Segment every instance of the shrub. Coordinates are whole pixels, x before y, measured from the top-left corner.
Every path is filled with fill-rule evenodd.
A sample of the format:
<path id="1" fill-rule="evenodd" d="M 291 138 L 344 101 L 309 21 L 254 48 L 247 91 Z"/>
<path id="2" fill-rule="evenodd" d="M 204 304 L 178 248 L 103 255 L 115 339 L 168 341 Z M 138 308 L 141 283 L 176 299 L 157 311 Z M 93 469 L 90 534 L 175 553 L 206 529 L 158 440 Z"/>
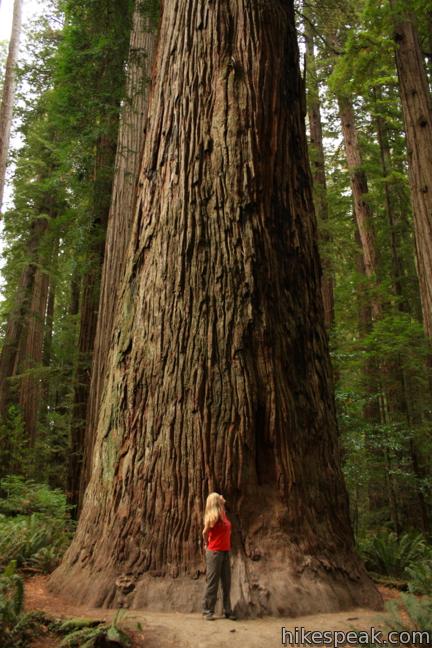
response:
<path id="1" fill-rule="evenodd" d="M 34 483 L 15 476 L 11 476 L 0 480 L 0 569 L 14 560 L 19 568 L 31 568 L 44 572 L 52 571 L 56 566 L 69 543 L 72 531 L 72 524 L 68 516 L 68 508 L 64 494 L 59 491 L 51 490 L 48 486 Z"/>
<path id="2" fill-rule="evenodd" d="M 33 513 L 41 513 L 46 514 L 54 518 L 64 520 L 67 516 L 69 510 L 64 493 L 56 489 L 51 489 L 45 484 L 39 484 L 16 475 L 10 475 L 0 480 L 0 513 L 10 516 L 23 515 L 29 515 Z"/>
<path id="3" fill-rule="evenodd" d="M 43 613 L 36 612 L 30 613 L 23 613 L 24 586 L 22 577 L 16 573 L 16 564 L 13 560 L 0 575 L 0 646 L 19 648 L 24 648 L 29 646 L 29 642 L 38 634 L 42 623 L 46 621 Z"/>
<path id="4" fill-rule="evenodd" d="M 406 570 L 408 578 L 408 588 L 411 593 L 424 594 L 430 594 L 432 591 L 432 558 L 419 563 L 410 565 Z"/>
<path id="5" fill-rule="evenodd" d="M 120 648 L 127 648 L 131 645 L 131 641 L 128 635 L 118 627 L 120 610 L 110 625 L 99 621 L 91 621 L 84 619 L 72 619 L 61 622 L 57 622 L 51 625 L 51 629 L 56 633 L 65 636 L 60 644 L 60 648 L 95 648 L 108 645 L 117 646 Z"/>
<path id="6" fill-rule="evenodd" d="M 389 576 L 400 577 L 407 576 L 407 568 L 414 564 L 427 558 L 431 551 L 422 534 L 414 532 L 402 534 L 399 538 L 393 531 L 382 531 L 371 538 L 368 538 L 360 544 L 360 551 L 365 561 L 367 569 Z"/>
<path id="7" fill-rule="evenodd" d="M 391 619 L 388 623 L 388 628 L 400 632 L 404 631 L 407 632 L 417 631 L 429 633 L 432 637 L 432 600 L 429 598 L 420 599 L 413 594 L 406 594 L 401 594 L 401 600 L 405 609 L 405 614 L 401 615 L 400 609 L 396 601 L 388 602 L 386 606 L 391 615 Z M 428 644 L 417 642 L 409 644 L 404 642 L 404 645 L 412 647 L 416 646 L 427 645 Z"/>

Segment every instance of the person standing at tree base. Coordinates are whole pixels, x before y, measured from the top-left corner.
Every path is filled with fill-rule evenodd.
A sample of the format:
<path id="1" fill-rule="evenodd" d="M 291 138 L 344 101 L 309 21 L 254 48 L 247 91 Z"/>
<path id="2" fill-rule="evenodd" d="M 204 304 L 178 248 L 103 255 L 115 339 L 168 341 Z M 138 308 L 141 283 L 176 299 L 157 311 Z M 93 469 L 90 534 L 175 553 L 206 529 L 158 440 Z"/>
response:
<path id="1" fill-rule="evenodd" d="M 217 597 L 219 582 L 221 580 L 223 597 L 223 607 L 225 618 L 236 620 L 236 616 L 232 613 L 230 598 L 231 575 L 230 562 L 231 538 L 231 524 L 227 517 L 225 509 L 225 500 L 222 495 L 214 492 L 207 497 L 204 519 L 203 535 L 206 552 L 206 589 L 203 604 L 203 614 L 206 620 L 214 620 L 214 613 Z"/>

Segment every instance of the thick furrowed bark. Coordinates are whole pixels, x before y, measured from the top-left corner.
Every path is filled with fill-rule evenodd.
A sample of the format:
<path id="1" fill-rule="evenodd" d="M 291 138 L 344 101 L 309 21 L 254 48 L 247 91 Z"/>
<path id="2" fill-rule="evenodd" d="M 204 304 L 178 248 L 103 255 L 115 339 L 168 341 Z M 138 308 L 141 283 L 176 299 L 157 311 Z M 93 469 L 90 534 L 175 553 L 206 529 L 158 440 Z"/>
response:
<path id="1" fill-rule="evenodd" d="M 354 554 L 346 494 L 339 465 L 336 424 L 320 285 L 320 273 L 304 130 L 302 96 L 292 7 L 280 2 L 207 3 L 200 0 L 179 0 L 164 4 L 157 72 L 149 106 L 150 128 L 144 148 L 135 215 L 108 365 L 109 370 L 99 417 L 92 472 L 76 537 L 50 583 L 92 603 L 198 610 L 202 604 L 204 560 L 200 543 L 204 498 L 213 488 L 226 494 L 233 523 L 233 602 L 240 612 L 302 613 L 368 603 L 379 606 L 380 598 Z"/>
<path id="2" fill-rule="evenodd" d="M 399 81 L 399 87 L 407 140 L 409 178 L 413 210 L 417 263 L 424 327 L 427 335 L 432 338 L 432 102 L 424 62 L 413 19 L 405 16 L 395 20 L 396 61 Z"/>

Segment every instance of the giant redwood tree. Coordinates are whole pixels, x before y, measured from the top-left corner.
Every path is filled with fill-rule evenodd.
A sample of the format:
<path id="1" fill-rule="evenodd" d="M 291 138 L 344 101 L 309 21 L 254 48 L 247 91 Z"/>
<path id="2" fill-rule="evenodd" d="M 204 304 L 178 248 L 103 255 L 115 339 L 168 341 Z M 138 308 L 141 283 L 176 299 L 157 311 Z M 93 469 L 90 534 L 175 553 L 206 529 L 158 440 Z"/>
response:
<path id="1" fill-rule="evenodd" d="M 418 274 L 424 327 L 427 336 L 432 338 L 432 100 L 424 61 L 415 24 L 415 18 L 404 5 L 403 9 L 395 0 L 390 0 L 394 21 L 395 56 L 399 82 L 399 89 L 406 133 L 408 165 L 416 247 L 417 269 Z"/>
<path id="2" fill-rule="evenodd" d="M 288 0 L 234 1 L 175 0 L 164 3 L 153 89 L 149 106 L 150 121 L 137 188 L 135 216 L 118 306 L 98 424 L 92 472 L 75 539 L 50 583 L 92 604 L 117 605 L 122 597 L 135 606 L 199 610 L 203 591 L 203 550 L 200 543 L 204 500 L 210 490 L 222 491 L 229 503 L 233 529 L 233 601 L 238 611 L 297 614 L 358 604 L 380 605 L 380 598 L 354 553 L 346 493 L 340 468 L 334 405 L 320 285 L 320 272 L 304 127 L 304 102 L 292 6 Z"/>

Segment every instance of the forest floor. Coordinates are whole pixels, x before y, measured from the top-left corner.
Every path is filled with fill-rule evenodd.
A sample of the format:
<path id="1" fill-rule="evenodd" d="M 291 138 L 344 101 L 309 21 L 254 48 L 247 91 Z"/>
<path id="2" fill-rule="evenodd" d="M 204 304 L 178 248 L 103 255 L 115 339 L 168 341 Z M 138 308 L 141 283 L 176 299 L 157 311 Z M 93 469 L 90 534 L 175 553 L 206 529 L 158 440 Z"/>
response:
<path id="1" fill-rule="evenodd" d="M 361 630 L 370 632 L 371 627 L 380 628 L 384 626 L 385 614 L 366 609 L 358 608 L 349 611 L 322 614 L 293 618 L 281 618 L 269 617 L 254 619 L 231 621 L 219 618 L 211 622 L 204 620 L 199 614 L 165 613 L 135 610 L 128 610 L 119 624 L 133 634 L 134 648 L 229 648 L 275 648 L 281 646 L 281 627 L 294 631 L 295 627 L 303 627 L 308 630 Z M 25 594 L 25 606 L 27 611 L 40 610 L 55 618 L 87 618 L 111 622 L 117 610 L 95 609 L 70 604 L 47 591 L 47 576 L 36 576 L 26 581 Z M 60 643 L 59 639 L 48 635 L 34 641 L 31 648 L 56 648 Z M 391 599 L 396 599 L 400 596 L 396 590 L 380 586 L 378 587 L 385 601 Z"/>

